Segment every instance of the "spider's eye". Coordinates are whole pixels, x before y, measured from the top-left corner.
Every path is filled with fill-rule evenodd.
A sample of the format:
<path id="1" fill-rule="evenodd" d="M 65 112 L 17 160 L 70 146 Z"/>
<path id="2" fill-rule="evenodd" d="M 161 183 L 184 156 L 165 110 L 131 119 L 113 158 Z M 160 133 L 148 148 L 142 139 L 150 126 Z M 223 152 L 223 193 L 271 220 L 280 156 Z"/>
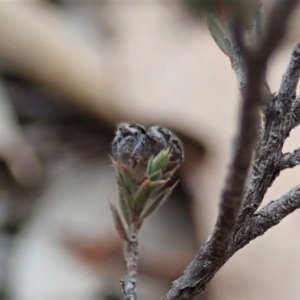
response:
<path id="1" fill-rule="evenodd" d="M 131 135 L 131 132 L 129 131 L 125 131 L 122 133 L 123 137 L 126 137 Z"/>
<path id="2" fill-rule="evenodd" d="M 141 127 L 139 128 L 142 134 L 146 134 L 146 132 L 144 128 Z"/>

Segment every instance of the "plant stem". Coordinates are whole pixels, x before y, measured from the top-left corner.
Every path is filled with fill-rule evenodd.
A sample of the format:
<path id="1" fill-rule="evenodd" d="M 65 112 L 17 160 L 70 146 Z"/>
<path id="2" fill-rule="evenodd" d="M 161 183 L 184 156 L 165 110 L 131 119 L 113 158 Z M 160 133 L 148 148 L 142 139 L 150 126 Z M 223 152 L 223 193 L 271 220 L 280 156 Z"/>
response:
<path id="1" fill-rule="evenodd" d="M 129 229 L 129 237 L 130 237 L 129 241 L 126 246 L 126 252 L 127 270 L 127 274 L 124 281 L 122 281 L 123 297 L 124 300 L 137 300 L 136 291 L 137 272 L 138 252 L 138 231 L 137 224 L 134 222 L 130 224 Z"/>

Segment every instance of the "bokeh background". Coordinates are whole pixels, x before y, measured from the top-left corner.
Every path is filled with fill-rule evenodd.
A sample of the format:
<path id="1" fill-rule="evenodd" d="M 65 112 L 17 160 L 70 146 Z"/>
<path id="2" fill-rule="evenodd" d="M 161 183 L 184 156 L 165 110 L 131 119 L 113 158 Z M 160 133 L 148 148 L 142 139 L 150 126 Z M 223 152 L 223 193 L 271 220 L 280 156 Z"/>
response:
<path id="1" fill-rule="evenodd" d="M 113 171 L 108 156 L 116 124 L 123 121 L 138 122 L 145 126 L 160 125 L 171 129 L 181 137 L 185 146 L 186 160 L 178 172 L 180 183 L 167 203 L 144 224 L 141 233 L 141 251 L 139 267 L 138 297 L 144 300 L 160 299 L 169 289 L 172 281 L 178 277 L 211 231 L 216 219 L 219 196 L 232 148 L 240 101 L 236 80 L 228 59 L 217 47 L 206 28 L 205 22 L 191 1 L 114 0 L 96 1 L 66 1 L 2 0 L 0 4 L 0 279 L 0 300 L 121 300 L 120 280 L 125 274 L 125 264 L 122 257 L 121 243 L 115 232 L 107 201 L 116 201 L 117 195 Z M 300 299 L 299 279 L 300 275 L 300 212 L 295 212 L 280 224 L 238 252 L 218 273 L 200 299 L 215 300 Z M 268 78 L 272 91 L 276 93 L 293 47 L 300 39 L 300 11 L 295 11 L 290 23 L 288 34 L 269 64 Z M 300 182 L 300 172 L 297 168 L 283 172 L 268 192 L 264 204 L 279 197 Z M 287 141 L 285 149 L 290 152 L 300 146 L 300 131 L 296 129 Z M 264 13 L 268 12 L 272 0 L 264 0 Z"/>

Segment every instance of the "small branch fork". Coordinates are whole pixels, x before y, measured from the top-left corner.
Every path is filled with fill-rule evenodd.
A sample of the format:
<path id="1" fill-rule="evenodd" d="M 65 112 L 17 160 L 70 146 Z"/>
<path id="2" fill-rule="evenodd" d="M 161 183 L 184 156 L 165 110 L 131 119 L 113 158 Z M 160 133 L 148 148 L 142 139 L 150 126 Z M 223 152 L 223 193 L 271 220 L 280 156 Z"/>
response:
<path id="1" fill-rule="evenodd" d="M 294 48 L 289 65 L 283 77 L 279 91 L 277 95 L 272 95 L 269 90 L 265 78 L 267 64 L 268 60 L 284 35 L 288 18 L 298 1 L 294 0 L 278 0 L 275 5 L 266 24 L 266 28 L 260 43 L 256 43 L 256 48 L 251 50 L 244 44 L 241 29 L 241 21 L 237 15 L 230 27 L 232 49 L 231 58 L 233 68 L 237 76 L 243 100 L 234 152 L 221 197 L 217 221 L 212 233 L 198 252 L 196 256 L 180 278 L 173 282 L 172 288 L 162 300 L 190 299 L 205 290 L 207 285 L 214 275 L 234 253 L 278 223 L 289 214 L 300 207 L 300 184 L 286 194 L 257 211 L 268 189 L 282 170 L 294 167 L 300 163 L 300 148 L 291 153 L 282 154 L 283 145 L 291 130 L 300 123 L 300 99 L 296 97 L 296 89 L 300 74 L 300 43 Z M 263 119 L 260 121 L 260 110 L 263 106 Z M 256 1 L 257 9 L 260 9 L 260 1 Z M 260 14 L 256 12 L 255 17 L 260 19 Z M 261 20 L 257 20 L 252 24 L 259 24 Z M 259 32 L 254 36 L 260 36 Z M 249 171 L 252 162 L 251 172 Z"/>

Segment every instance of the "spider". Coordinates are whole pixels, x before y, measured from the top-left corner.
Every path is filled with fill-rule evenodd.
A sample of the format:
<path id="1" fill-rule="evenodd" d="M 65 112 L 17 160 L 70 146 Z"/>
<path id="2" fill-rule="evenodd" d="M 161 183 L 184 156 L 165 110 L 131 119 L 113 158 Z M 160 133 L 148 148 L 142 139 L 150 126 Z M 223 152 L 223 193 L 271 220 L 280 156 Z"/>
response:
<path id="1" fill-rule="evenodd" d="M 170 162 L 180 162 L 184 160 L 184 155 L 183 146 L 181 142 L 177 136 L 172 132 L 164 127 L 156 126 L 151 127 L 147 130 L 142 126 L 138 124 L 132 123 L 121 123 L 117 128 L 115 136 L 112 143 L 112 154 L 115 159 L 119 158 L 121 154 L 125 153 L 129 153 L 132 159 L 139 156 L 145 159 L 149 159 L 151 155 L 156 155 L 162 150 L 168 148 L 171 150 Z"/>

